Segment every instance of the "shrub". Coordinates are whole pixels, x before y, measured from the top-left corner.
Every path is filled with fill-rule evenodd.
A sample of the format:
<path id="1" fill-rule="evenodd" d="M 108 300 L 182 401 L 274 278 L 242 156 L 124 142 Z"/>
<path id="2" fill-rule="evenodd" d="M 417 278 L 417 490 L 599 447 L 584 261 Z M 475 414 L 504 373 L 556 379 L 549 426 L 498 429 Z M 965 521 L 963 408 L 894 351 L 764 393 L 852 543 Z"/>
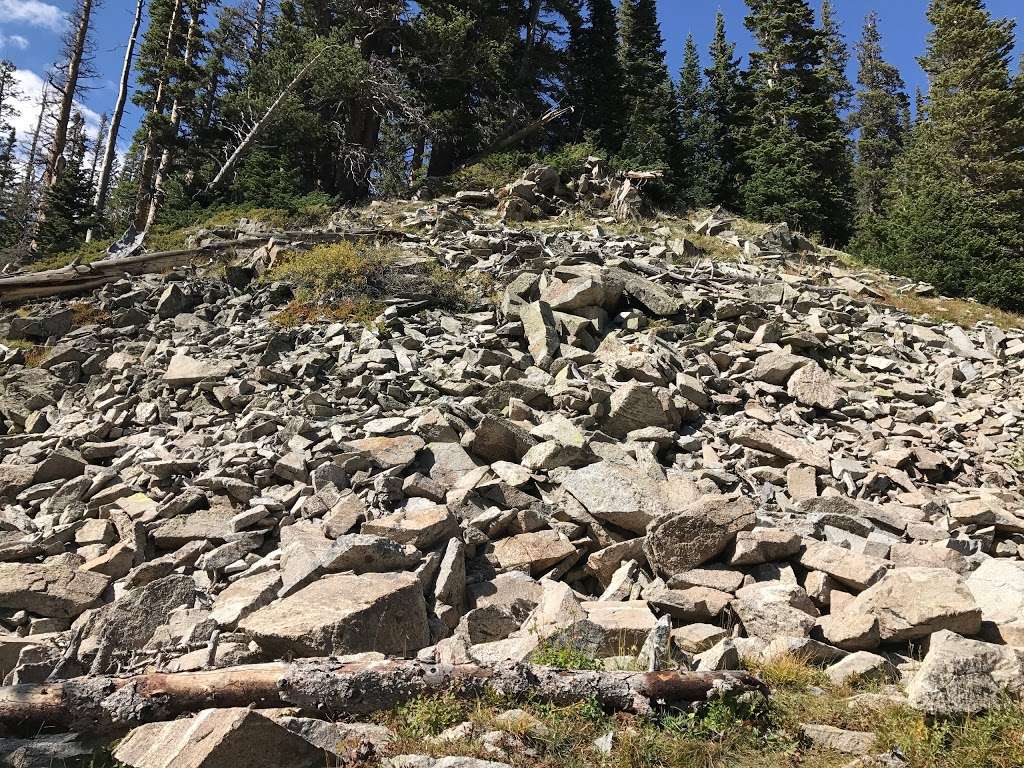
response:
<path id="1" fill-rule="evenodd" d="M 421 738 L 435 736 L 443 731 L 464 721 L 469 713 L 465 703 L 461 701 L 450 691 L 441 694 L 429 696 L 421 696 L 398 708 L 397 713 L 402 728 L 408 735 Z"/>
<path id="2" fill-rule="evenodd" d="M 566 640 L 561 641 L 543 640 L 531 656 L 531 662 L 536 665 L 573 670 L 598 670 L 602 668 L 600 661 L 570 641 Z"/>

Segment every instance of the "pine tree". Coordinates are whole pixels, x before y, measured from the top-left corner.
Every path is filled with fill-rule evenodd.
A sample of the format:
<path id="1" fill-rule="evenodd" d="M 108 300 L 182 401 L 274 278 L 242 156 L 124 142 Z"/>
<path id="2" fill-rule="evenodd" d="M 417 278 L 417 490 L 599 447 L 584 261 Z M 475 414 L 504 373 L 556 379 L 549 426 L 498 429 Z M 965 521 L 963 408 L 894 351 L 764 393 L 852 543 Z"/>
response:
<path id="1" fill-rule="evenodd" d="M 40 253 L 46 255 L 68 250 L 80 242 L 91 224 L 93 189 L 89 182 L 86 160 L 86 140 L 84 119 L 80 112 L 75 112 L 70 120 L 61 172 L 55 183 L 46 189 L 44 205 L 47 212 L 45 220 L 40 223 L 36 236 L 36 243 Z"/>
<path id="2" fill-rule="evenodd" d="M 847 129 L 837 112 L 838 97 L 825 60 L 829 45 L 826 33 L 816 28 L 814 14 L 806 0 L 747 0 L 751 10 L 745 22 L 760 46 L 750 55 L 753 92 L 750 141 L 747 157 L 751 171 L 742 191 L 747 214 L 768 221 L 787 221 L 790 225 L 820 235 L 830 242 L 844 243 L 852 226 L 848 195 L 851 167 Z"/>
<path id="3" fill-rule="evenodd" d="M 857 46 L 859 88 L 856 99 L 856 109 L 851 116 L 851 125 L 858 131 L 857 146 L 857 161 L 854 173 L 856 196 L 855 216 L 857 233 L 854 250 L 875 249 L 871 241 L 878 237 L 884 224 L 885 194 L 895 164 L 904 146 L 909 118 L 909 102 L 899 70 L 883 59 L 877 14 L 872 12 L 866 18 L 861 39 Z"/>
<path id="4" fill-rule="evenodd" d="M 702 180 L 699 164 L 702 158 L 702 144 L 704 137 L 701 110 L 703 99 L 703 85 L 699 55 L 694 39 L 690 34 L 685 43 L 683 60 L 677 92 L 678 102 L 679 139 L 675 164 L 676 188 L 680 203 L 685 207 L 692 207 L 702 201 Z"/>
<path id="5" fill-rule="evenodd" d="M 1010 19 L 993 19 L 980 0 L 932 0 L 927 15 L 933 27 L 921 63 L 929 78 L 927 106 L 914 128 L 909 145 L 894 174 L 884 241 L 864 255 L 890 269 L 936 284 L 942 293 L 971 296 L 1015 310 L 1024 309 L 1024 292 L 1020 291 L 1024 254 L 1024 88 L 1011 70 L 1015 25 Z"/>
<path id="6" fill-rule="evenodd" d="M 572 28 L 567 54 L 568 81 L 567 85 L 568 101 L 575 108 L 574 122 L 579 128 L 573 140 L 578 140 L 593 132 L 602 148 L 610 152 L 617 152 L 622 143 L 622 125 L 625 108 L 623 100 L 623 75 L 617 52 L 618 29 L 615 9 L 611 0 L 587 0 L 588 14 L 588 26 L 576 25 Z"/>
<path id="7" fill-rule="evenodd" d="M 711 66 L 704 71 L 707 82 L 701 109 L 701 120 L 704 136 L 700 161 L 701 185 L 700 201 L 705 204 L 721 205 L 738 212 L 741 208 L 740 184 L 744 175 L 743 136 L 748 97 L 741 74 L 739 60 L 735 55 L 735 44 L 728 41 L 724 14 L 718 12 L 716 19 L 716 32 L 710 47 Z"/>
<path id="8" fill-rule="evenodd" d="M 659 168 L 671 171 L 678 139 L 678 125 L 673 87 L 666 64 L 663 39 L 657 17 L 656 0 L 622 0 L 619 8 L 620 20 L 620 58 L 624 75 L 624 95 L 626 104 L 625 135 L 620 154 L 622 162 L 635 168 Z"/>
<path id="9" fill-rule="evenodd" d="M 850 109 L 853 99 L 853 87 L 847 75 L 847 69 L 850 58 L 849 51 L 835 18 L 831 0 L 822 0 L 820 28 L 823 36 L 823 70 L 829 84 L 828 88 L 833 96 L 837 114 L 843 115 Z"/>
<path id="10" fill-rule="evenodd" d="M 0 62 L 0 248 L 7 247 L 17 241 L 21 233 L 19 202 L 16 179 L 18 172 L 15 155 L 16 135 L 11 120 L 18 111 L 16 105 L 21 96 L 14 75 L 16 67 L 12 61 L 3 58 Z"/>

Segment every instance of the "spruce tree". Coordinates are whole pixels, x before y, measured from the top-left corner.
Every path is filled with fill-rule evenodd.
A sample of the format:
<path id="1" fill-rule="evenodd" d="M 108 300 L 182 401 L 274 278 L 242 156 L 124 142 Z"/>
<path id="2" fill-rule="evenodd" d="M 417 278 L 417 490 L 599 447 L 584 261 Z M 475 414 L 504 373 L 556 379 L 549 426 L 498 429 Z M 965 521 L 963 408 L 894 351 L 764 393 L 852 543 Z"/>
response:
<path id="1" fill-rule="evenodd" d="M 713 205 L 722 205 L 731 210 L 741 210 L 740 185 L 744 171 L 743 144 L 744 118 L 746 112 L 746 95 L 739 60 L 735 55 L 735 44 L 728 41 L 724 15 L 719 11 L 716 20 L 716 31 L 710 47 L 711 66 L 704 71 L 707 82 L 701 106 L 701 120 L 704 137 L 699 165 L 701 176 L 700 202 Z"/>
<path id="2" fill-rule="evenodd" d="M 936 284 L 942 293 L 971 296 L 1014 310 L 1024 309 L 1024 292 L 1020 290 L 1024 248 L 1024 88 L 1011 70 L 1015 24 L 1008 19 L 993 19 L 980 0 L 932 0 L 927 15 L 933 27 L 921 63 L 929 78 L 927 106 L 913 130 L 909 146 L 894 175 L 885 230 L 886 239 L 864 255 L 890 269 Z"/>
<path id="3" fill-rule="evenodd" d="M 574 25 L 572 29 L 567 54 L 568 83 L 567 88 L 569 103 L 575 110 L 574 121 L 578 129 L 575 141 L 590 133 L 597 137 L 600 147 L 614 154 L 620 148 L 622 139 L 622 123 L 625 112 L 622 69 L 616 52 L 618 36 L 616 13 L 612 0 L 587 0 L 588 26 Z"/>
<path id="4" fill-rule="evenodd" d="M 71 249 L 79 243 L 92 223 L 92 202 L 93 192 L 86 163 L 86 141 L 84 119 L 80 112 L 74 112 L 70 122 L 61 172 L 54 184 L 47 188 L 44 194 L 47 214 L 36 235 L 36 244 L 41 254 L 51 254 Z"/>
<path id="5" fill-rule="evenodd" d="M 620 60 L 623 68 L 626 109 L 625 123 L 626 129 L 620 156 L 622 162 L 634 168 L 659 168 L 669 171 L 669 184 L 673 181 L 671 174 L 676 158 L 678 138 L 678 124 L 673 85 L 666 65 L 663 39 L 657 17 L 656 0 L 622 0 L 619 8 L 620 18 Z"/>
<path id="6" fill-rule="evenodd" d="M 676 188 L 682 206 L 691 207 L 702 201 L 702 182 L 699 164 L 702 158 L 703 140 L 701 108 L 703 97 L 703 86 L 698 49 L 691 34 L 686 40 L 677 93 L 678 99 L 679 141 L 676 156 L 675 170 L 677 177 Z"/>
<path id="7" fill-rule="evenodd" d="M 872 12 L 866 18 L 861 39 L 857 46 L 858 71 L 856 109 L 851 116 L 851 124 L 857 131 L 857 160 L 854 173 L 856 237 L 854 250 L 875 249 L 872 243 L 880 234 L 880 227 L 884 227 L 885 194 L 895 164 L 903 148 L 908 128 L 909 102 L 899 70 L 883 59 L 877 14 Z"/>
<path id="8" fill-rule="evenodd" d="M 16 135 L 14 128 L 8 128 L 6 135 L 0 134 L 0 248 L 5 248 L 16 242 L 20 235 L 22 229 L 18 214 L 18 203 L 16 179 L 18 172 L 15 162 Z"/>
<path id="9" fill-rule="evenodd" d="M 757 40 L 758 49 L 751 53 L 752 98 L 750 144 L 747 155 L 751 173 L 742 190 L 747 214 L 767 221 L 787 221 L 790 225 L 837 243 L 845 243 L 851 228 L 851 207 L 848 199 L 851 169 L 849 140 L 846 126 L 837 111 L 838 94 L 825 62 L 828 46 L 827 34 L 816 28 L 814 14 L 806 0 L 747 0 L 751 10 L 745 22 Z"/>

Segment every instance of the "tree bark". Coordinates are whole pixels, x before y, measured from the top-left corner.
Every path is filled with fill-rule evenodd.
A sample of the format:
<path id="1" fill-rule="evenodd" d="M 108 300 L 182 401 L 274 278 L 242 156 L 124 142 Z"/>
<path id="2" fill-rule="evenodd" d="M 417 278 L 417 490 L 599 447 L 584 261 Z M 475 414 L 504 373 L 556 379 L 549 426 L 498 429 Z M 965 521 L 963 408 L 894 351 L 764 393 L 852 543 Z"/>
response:
<path id="1" fill-rule="evenodd" d="M 145 0 L 137 0 L 134 19 L 127 45 L 121 73 L 119 88 L 105 147 L 94 202 L 94 207 L 98 216 L 102 216 L 106 203 L 116 150 L 116 144 L 128 94 L 134 51 L 141 22 Z"/>
<path id="2" fill-rule="evenodd" d="M 59 162 L 64 152 L 73 104 L 78 85 L 78 80 L 88 35 L 93 0 L 81 0 L 78 15 L 78 24 L 70 47 L 65 78 L 62 89 L 62 95 L 45 177 L 45 186 L 50 187 L 56 183 L 59 177 Z"/>
<path id="3" fill-rule="evenodd" d="M 468 700 L 493 693 L 506 699 L 540 701 L 563 706 L 593 697 L 605 710 L 645 714 L 662 704 L 678 706 L 707 700 L 721 694 L 754 691 L 769 693 L 763 682 L 745 672 L 614 672 L 561 670 L 508 662 L 488 668 L 476 665 L 429 665 L 414 661 L 309 659 L 290 663 L 278 662 L 191 673 L 155 673 L 130 677 L 83 677 L 56 683 L 16 685 L 0 688 L 0 725 L 36 730 L 46 725 L 90 733 L 113 734 L 146 722 L 164 721 L 209 708 L 295 706 L 324 717 L 362 716 L 396 707 L 424 694 L 449 692 Z"/>

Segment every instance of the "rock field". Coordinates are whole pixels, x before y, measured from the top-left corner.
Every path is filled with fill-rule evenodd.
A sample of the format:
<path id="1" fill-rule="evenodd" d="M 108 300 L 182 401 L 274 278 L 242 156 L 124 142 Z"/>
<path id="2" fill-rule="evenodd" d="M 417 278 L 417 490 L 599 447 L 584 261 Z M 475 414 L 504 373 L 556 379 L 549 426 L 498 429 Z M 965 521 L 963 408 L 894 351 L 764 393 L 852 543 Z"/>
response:
<path id="1" fill-rule="evenodd" d="M 501 199 L 501 218 L 473 207 L 498 202 L 477 194 L 419 207 L 402 222 L 417 229 L 400 247 L 413 260 L 431 257 L 460 279 L 486 277 L 496 297 L 462 310 L 442 310 L 421 299 L 395 299 L 373 325 L 326 323 L 283 327 L 272 319 L 292 297 L 289 285 L 258 280 L 259 266 L 303 239 L 296 234 L 238 254 L 237 265 L 216 275 L 187 268 L 111 282 L 82 297 L 41 299 L 0 315 L 0 336 L 49 344 L 30 367 L 24 349 L 0 346 L 0 675 L 7 686 L 156 672 L 185 673 L 309 657 L 406 658 L 428 665 L 495 665 L 528 661 L 539 647 L 568 644 L 614 669 L 721 671 L 790 654 L 824 665 L 833 681 L 868 674 L 902 684 L 892 690 L 929 715 L 977 712 L 1024 688 L 1024 502 L 1020 486 L 1024 420 L 1024 333 L 988 325 L 966 328 L 913 317 L 874 300 L 871 283 L 816 253 L 813 245 L 779 225 L 751 241 L 733 233 L 725 217 L 696 222 L 699 234 L 732 243 L 747 255 L 738 264 L 689 259 L 694 246 L 659 229 L 619 236 L 600 222 L 546 232 L 514 223 L 553 204 L 559 190 L 540 172 Z M 227 766 L 316 764 L 351 732 L 379 746 L 392 738 L 381 726 L 330 723 L 303 715 L 223 707 L 176 720 L 140 723 L 119 746 L 115 757 L 130 766 Z M 17 741 L 7 707 L 8 755 L 20 749 L 24 766 L 85 753 L 81 741 L 62 734 Z M 493 760 L 391 756 L 393 768 L 497 766 L 505 762 L 497 748 Z M 103 321 L 74 323 L 83 305 Z"/>

